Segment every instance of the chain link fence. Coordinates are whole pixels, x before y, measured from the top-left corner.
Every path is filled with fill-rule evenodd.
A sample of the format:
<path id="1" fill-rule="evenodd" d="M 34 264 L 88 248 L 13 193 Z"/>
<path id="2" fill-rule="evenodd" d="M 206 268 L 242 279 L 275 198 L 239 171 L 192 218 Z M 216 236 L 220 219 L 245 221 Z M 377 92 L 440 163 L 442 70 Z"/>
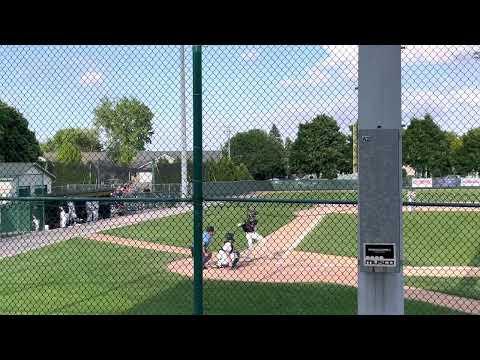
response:
<path id="1" fill-rule="evenodd" d="M 404 126 L 403 141 L 403 162 L 408 168 L 411 177 L 404 199 L 411 204 L 404 207 L 404 237 L 406 260 L 404 271 L 407 295 L 439 304 L 462 312 L 480 314 L 479 265 L 479 252 L 480 246 L 477 222 L 479 206 L 478 148 L 475 144 L 479 126 L 478 59 L 479 46 L 444 45 L 430 46 L 405 46 L 402 50 L 402 109 Z"/>
<path id="2" fill-rule="evenodd" d="M 5 46 L 1 46 L 0 131 L 0 313 L 9 314 L 191 314 L 194 308 L 194 205 L 193 62 L 191 46 Z M 356 140 L 358 113 L 358 46 L 210 46 L 202 46 L 202 128 L 203 226 L 202 233 L 204 268 L 202 273 L 204 313 L 209 314 L 355 314 L 357 310 L 358 153 Z M 402 48 L 403 194 L 403 234 L 405 246 L 405 313 L 410 314 L 480 314 L 478 206 L 480 202 L 478 108 L 478 46 L 411 46 Z"/>

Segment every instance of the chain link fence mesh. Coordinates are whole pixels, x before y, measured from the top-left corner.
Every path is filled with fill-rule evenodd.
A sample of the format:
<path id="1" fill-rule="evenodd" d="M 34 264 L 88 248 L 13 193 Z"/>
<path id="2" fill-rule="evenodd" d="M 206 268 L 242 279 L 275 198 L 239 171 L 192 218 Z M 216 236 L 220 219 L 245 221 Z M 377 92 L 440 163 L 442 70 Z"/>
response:
<path id="1" fill-rule="evenodd" d="M 192 121 L 192 47 L 168 46 L 1 46 L 0 57 L 2 68 L 0 94 L 0 185 L 2 200 L 0 206 L 0 312 L 10 314 L 192 314 L 193 300 Z M 203 164 L 205 267 L 203 271 L 205 314 L 356 314 L 358 199 L 356 135 L 358 115 L 358 46 L 210 46 L 203 46 Z M 411 46 L 402 48 L 403 176 L 406 314 L 441 314 L 480 313 L 478 215 L 480 141 L 477 142 L 478 46 Z"/>
<path id="2" fill-rule="evenodd" d="M 405 272 L 406 295 L 463 312 L 480 314 L 479 263 L 479 253 L 480 245 L 477 226 L 479 205 L 479 180 L 477 166 L 479 155 L 475 140 L 479 134 L 478 130 L 479 98 L 478 46 L 444 45 L 429 46 L 407 45 L 402 49 L 402 110 L 404 126 L 403 141 L 403 161 L 408 171 L 409 180 L 404 193 L 404 199 L 412 205 L 404 207 L 404 238 L 406 258 Z"/>

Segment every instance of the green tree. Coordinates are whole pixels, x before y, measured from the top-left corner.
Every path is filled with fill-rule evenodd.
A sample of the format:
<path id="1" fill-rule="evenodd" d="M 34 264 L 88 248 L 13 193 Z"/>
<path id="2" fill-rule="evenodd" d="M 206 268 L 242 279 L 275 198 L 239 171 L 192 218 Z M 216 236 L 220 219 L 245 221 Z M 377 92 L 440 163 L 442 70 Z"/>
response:
<path id="1" fill-rule="evenodd" d="M 71 143 L 66 142 L 62 144 L 61 144 L 57 151 L 57 160 L 62 163 L 71 165 L 80 163 L 82 159 L 80 150 L 75 145 Z"/>
<path id="2" fill-rule="evenodd" d="M 450 149 L 447 136 L 434 121 L 432 117 L 428 114 L 423 118 L 413 118 L 405 131 L 403 138 L 403 156 L 405 164 L 412 166 L 420 176 L 432 176 L 436 177 L 448 174 L 451 167 L 450 160 Z"/>
<path id="3" fill-rule="evenodd" d="M 235 176 L 237 181 L 242 180 L 254 180 L 248 169 L 245 164 L 242 163 L 236 166 Z"/>
<path id="4" fill-rule="evenodd" d="M 55 175 L 55 185 L 60 186 L 68 184 L 81 184 L 96 183 L 96 176 L 95 171 L 91 171 L 90 165 L 79 163 L 47 162 L 47 169 Z"/>
<path id="5" fill-rule="evenodd" d="M 44 152 L 57 152 L 61 146 L 67 143 L 71 144 L 77 148 L 80 152 L 97 151 L 101 151 L 102 147 L 99 138 L 98 129 L 71 128 L 67 128 L 57 131 L 53 138 L 48 140 L 45 144 L 42 144 L 42 148 Z"/>
<path id="6" fill-rule="evenodd" d="M 272 124 L 272 126 L 269 132 L 269 135 L 282 146 L 282 151 L 280 161 L 281 162 L 284 169 L 284 171 L 281 175 L 287 175 L 288 173 L 288 157 L 287 157 L 285 145 L 282 138 L 281 134 L 279 130 L 275 124 Z"/>
<path id="7" fill-rule="evenodd" d="M 353 132 L 354 126 L 350 126 L 351 133 L 346 136 L 346 143 L 343 149 L 343 153 L 342 160 L 339 164 L 338 169 L 340 173 L 347 174 L 351 174 L 354 169 L 353 161 L 355 160 L 359 161 L 356 158 L 357 155 L 354 149 L 354 143 Z"/>
<path id="8" fill-rule="evenodd" d="M 34 132 L 29 129 L 28 121 L 23 116 L 23 115 L 14 108 L 1 101 L 0 102 L 0 161 L 5 162 L 35 162 L 41 154 L 41 149 Z"/>
<path id="9" fill-rule="evenodd" d="M 127 166 L 131 164 L 138 152 L 145 149 L 145 145 L 151 143 L 151 136 L 153 135 L 152 124 L 153 114 L 147 106 L 136 99 L 123 98 L 123 99 L 115 103 L 105 99 L 95 110 L 95 125 L 106 136 L 106 148 L 110 158 L 117 164 L 123 166 Z"/>
<path id="10" fill-rule="evenodd" d="M 345 168 L 345 157 L 348 150 L 347 137 L 341 133 L 338 124 L 332 117 L 323 114 L 316 117 L 310 122 L 304 124 L 300 124 L 297 137 L 292 147 L 290 157 L 290 162 L 298 172 L 305 173 L 314 173 L 319 177 L 332 179 L 337 177 L 337 174 Z"/>
<path id="11" fill-rule="evenodd" d="M 207 181 L 232 181 L 249 180 L 253 180 L 253 178 L 249 172 L 246 166 L 242 163 L 237 165 L 230 159 L 223 157 L 218 160 L 211 160 L 207 161 L 206 165 L 206 169 Z"/>
<path id="12" fill-rule="evenodd" d="M 244 164 L 255 180 L 262 180 L 278 176 L 283 176 L 285 172 L 284 164 L 282 163 L 283 155 L 283 145 L 263 130 L 255 129 L 246 132 L 238 133 L 231 139 L 231 159 L 237 165 Z"/>
<path id="13" fill-rule="evenodd" d="M 464 162 L 462 157 L 462 153 L 463 143 L 462 137 L 458 136 L 455 132 L 444 132 L 449 146 L 449 160 L 451 168 L 451 174 L 459 174 L 463 175 L 464 171 Z"/>
<path id="14" fill-rule="evenodd" d="M 480 128 L 475 128 L 467 132 L 462 138 L 462 146 L 457 149 L 458 159 L 457 161 L 459 168 L 458 174 L 465 175 L 470 172 L 480 172 Z M 457 144 L 458 147 L 458 141 Z"/>
<path id="15" fill-rule="evenodd" d="M 279 130 L 275 124 L 272 124 L 272 127 L 269 133 L 269 135 L 275 139 L 280 143 L 283 145 L 283 141 Z"/>

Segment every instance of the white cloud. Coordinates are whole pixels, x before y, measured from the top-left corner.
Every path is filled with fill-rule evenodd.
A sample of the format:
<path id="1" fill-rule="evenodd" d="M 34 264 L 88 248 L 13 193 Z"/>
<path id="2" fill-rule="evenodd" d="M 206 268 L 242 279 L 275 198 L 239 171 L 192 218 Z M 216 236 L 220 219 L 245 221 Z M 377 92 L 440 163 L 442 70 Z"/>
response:
<path id="1" fill-rule="evenodd" d="M 473 61 L 475 54 L 480 51 L 480 46 L 476 45 L 472 46 L 470 45 L 466 46 L 460 45 L 406 45 L 402 55 L 402 62 L 406 64 L 444 64 L 458 62 L 464 62 Z"/>
<path id="2" fill-rule="evenodd" d="M 473 127 L 478 125 L 476 120 L 480 111 L 480 89 L 474 88 L 465 87 L 445 91 L 423 90 L 411 90 L 405 91 L 402 95 L 402 109 L 403 121 L 408 125 L 412 117 L 422 117 L 427 113 L 431 114 L 435 121 L 439 124 L 442 129 L 456 132 L 460 134 L 464 133 Z"/>
<path id="3" fill-rule="evenodd" d="M 326 51 L 326 56 L 321 59 L 311 67 L 306 69 L 304 74 L 298 77 L 280 80 L 280 85 L 284 87 L 295 86 L 316 85 L 328 82 L 334 84 L 345 82 L 356 82 L 358 77 L 358 46 L 354 45 L 329 45 L 321 47 Z M 475 53 L 480 54 L 480 46 L 435 45 L 406 45 L 406 47 L 402 52 L 402 63 L 408 65 L 447 64 L 447 63 L 473 61 Z"/>
<path id="4" fill-rule="evenodd" d="M 255 50 L 251 50 L 246 52 L 241 55 L 243 60 L 248 61 L 255 61 L 257 60 L 259 55 L 257 51 Z"/>
<path id="5" fill-rule="evenodd" d="M 348 45 L 342 45 L 334 46 L 330 45 L 321 47 L 326 51 L 326 56 L 319 60 L 312 66 L 306 69 L 304 73 L 298 77 L 280 80 L 280 85 L 284 87 L 295 86 L 328 84 L 334 86 L 338 85 L 341 90 L 347 87 L 356 87 L 358 73 L 357 69 L 358 55 L 358 46 Z"/>
<path id="6" fill-rule="evenodd" d="M 298 125 L 312 120 L 315 116 L 326 114 L 335 118 L 341 130 L 346 133 L 349 131 L 347 127 L 357 119 L 357 97 L 346 95 L 334 95 L 316 94 L 312 97 L 293 100 L 287 100 L 278 104 L 272 112 L 263 115 L 262 119 L 268 123 L 273 122 L 279 127 L 283 136 L 288 136 L 293 139 L 295 138 L 298 130 Z"/>
<path id="7" fill-rule="evenodd" d="M 444 45 L 405 45 L 405 49 L 402 52 L 402 61 L 409 64 L 414 63 L 438 64 L 471 59 L 476 51 L 480 51 L 480 46 Z M 326 50 L 329 56 L 324 60 L 340 63 L 347 63 L 356 66 L 358 59 L 358 46 L 354 45 L 339 46 L 337 45 L 330 45 L 321 47 Z"/>
<path id="8" fill-rule="evenodd" d="M 335 62 L 352 65 L 356 66 L 358 59 L 358 45 L 328 45 L 326 46 L 322 46 L 323 49 L 327 51 L 328 56 L 325 60 L 329 62 Z"/>
<path id="9" fill-rule="evenodd" d="M 412 90 L 406 91 L 402 94 L 403 106 L 407 109 L 411 106 L 417 107 L 434 106 L 445 111 L 449 111 L 453 108 L 462 107 L 476 107 L 480 106 L 480 89 L 474 88 L 456 88 L 458 89 L 453 89 L 447 92 L 428 90 Z"/>
<path id="10" fill-rule="evenodd" d="M 102 73 L 95 71 L 87 71 L 82 75 L 80 79 L 80 83 L 84 85 L 94 85 L 102 82 L 104 77 Z"/>
<path id="11" fill-rule="evenodd" d="M 471 106 L 476 106 L 480 105 L 480 89 L 476 88 L 473 89 L 463 88 L 451 92 L 451 99 L 463 104 Z"/>

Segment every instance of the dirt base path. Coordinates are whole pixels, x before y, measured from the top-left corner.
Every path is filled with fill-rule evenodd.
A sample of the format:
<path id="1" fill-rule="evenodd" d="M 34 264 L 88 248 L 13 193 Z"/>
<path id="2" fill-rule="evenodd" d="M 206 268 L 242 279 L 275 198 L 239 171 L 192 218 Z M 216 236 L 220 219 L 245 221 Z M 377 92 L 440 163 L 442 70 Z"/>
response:
<path id="1" fill-rule="evenodd" d="M 241 262 L 238 269 L 217 269 L 214 265 L 216 257 L 210 261 L 210 267 L 203 271 L 203 279 L 230 281 L 273 283 L 316 283 L 320 282 L 357 287 L 357 258 L 298 251 L 293 250 L 305 237 L 329 213 L 356 213 L 356 205 L 319 205 L 298 212 L 293 220 L 269 235 L 262 242 L 256 246 L 250 254 L 251 260 Z M 190 256 L 190 250 L 185 248 L 151 243 L 143 241 L 97 234 L 89 237 L 94 240 L 109 242 L 125 246 L 129 246 L 188 255 L 189 257 L 169 263 L 168 270 L 192 278 L 193 274 L 193 260 Z M 412 287 L 405 286 L 405 298 L 429 303 L 472 314 L 480 314 L 480 301 Z M 408 276 L 457 277 L 480 277 L 480 268 L 464 266 L 446 267 L 416 267 L 406 266 L 403 273 Z M 436 211 L 437 208 L 422 209 L 416 211 Z"/>
<path id="2" fill-rule="evenodd" d="M 124 238 L 102 234 L 98 233 L 99 234 L 90 235 L 90 239 L 102 242 L 106 242 L 111 243 L 118 245 L 133 247 L 142 249 L 146 249 L 166 252 L 187 255 L 191 255 L 190 250 L 182 247 L 161 244 L 128 238 Z"/>
<path id="3" fill-rule="evenodd" d="M 430 303 L 435 305 L 449 308 L 469 314 L 473 314 L 477 315 L 480 314 L 480 301 L 478 300 L 461 297 L 418 288 L 416 288 L 405 286 L 404 290 L 405 298 Z"/>

